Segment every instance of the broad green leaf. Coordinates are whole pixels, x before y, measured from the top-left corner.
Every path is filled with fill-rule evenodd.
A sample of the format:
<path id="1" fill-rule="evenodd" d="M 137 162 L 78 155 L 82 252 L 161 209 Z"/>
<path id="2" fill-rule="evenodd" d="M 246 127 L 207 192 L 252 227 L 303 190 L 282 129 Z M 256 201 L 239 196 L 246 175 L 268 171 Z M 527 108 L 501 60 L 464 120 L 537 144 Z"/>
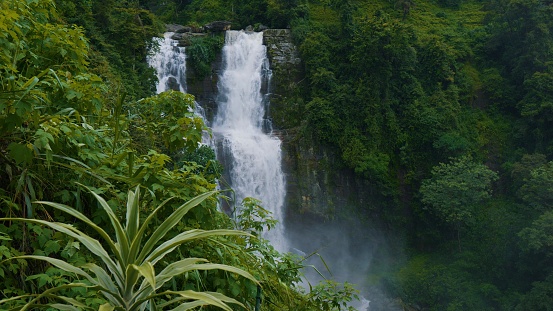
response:
<path id="1" fill-rule="evenodd" d="M 31 163 L 33 157 L 33 153 L 31 149 L 30 150 L 26 144 L 20 144 L 13 142 L 8 145 L 7 149 L 9 150 L 9 154 L 11 158 L 15 160 L 17 164 L 21 164 L 22 163 L 26 164 Z"/>
<path id="2" fill-rule="evenodd" d="M 108 303 L 101 305 L 98 310 L 99 311 L 113 311 L 115 308 L 111 305 Z"/>
<path id="3" fill-rule="evenodd" d="M 133 264 L 132 267 L 138 271 L 147 281 L 150 285 L 151 285 L 152 289 L 156 289 L 156 280 L 155 271 L 153 265 L 149 262 L 147 262 L 140 266 L 138 266 Z"/>

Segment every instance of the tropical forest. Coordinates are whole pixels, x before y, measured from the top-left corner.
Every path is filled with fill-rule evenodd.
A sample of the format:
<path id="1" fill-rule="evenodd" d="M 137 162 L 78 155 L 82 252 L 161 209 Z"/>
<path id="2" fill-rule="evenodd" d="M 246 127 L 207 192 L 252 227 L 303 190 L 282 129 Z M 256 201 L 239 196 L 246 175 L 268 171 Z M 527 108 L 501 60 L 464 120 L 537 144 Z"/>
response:
<path id="1" fill-rule="evenodd" d="M 553 311 L 553 0 L 0 0 L 0 292 L 0 310 L 111 310 L 436 311 Z"/>

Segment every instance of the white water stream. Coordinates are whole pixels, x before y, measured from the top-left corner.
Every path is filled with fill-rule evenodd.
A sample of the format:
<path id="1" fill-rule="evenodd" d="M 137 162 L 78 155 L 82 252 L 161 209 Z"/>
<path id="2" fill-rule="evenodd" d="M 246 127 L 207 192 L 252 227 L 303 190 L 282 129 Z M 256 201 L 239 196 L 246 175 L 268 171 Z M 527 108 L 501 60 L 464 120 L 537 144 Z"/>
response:
<path id="1" fill-rule="evenodd" d="M 177 45 L 179 41 L 172 40 L 171 37 L 174 33 L 170 32 L 164 33 L 164 38 L 153 38 L 159 43 L 159 50 L 148 58 L 148 64 L 156 70 L 158 81 L 156 89 L 158 94 L 171 89 L 183 92 L 186 92 L 186 59 L 185 48 Z"/>
<path id="2" fill-rule="evenodd" d="M 285 186 L 284 175 L 281 168 L 281 143 L 279 139 L 264 131 L 265 117 L 266 113 L 264 100 L 261 92 L 262 84 L 267 83 L 264 79 L 270 79 L 270 72 L 266 55 L 266 47 L 262 44 L 263 34 L 259 33 L 239 31 L 227 31 L 223 51 L 223 62 L 224 68 L 219 80 L 219 89 L 220 99 L 218 103 L 218 109 L 212 128 L 224 162 L 229 173 L 229 183 L 236 193 L 236 202 L 240 203 L 244 197 L 253 197 L 260 200 L 263 207 L 273 213 L 273 217 L 279 221 L 283 220 L 283 209 L 285 194 Z M 282 223 L 275 228 L 266 235 L 278 251 L 288 251 Z"/>

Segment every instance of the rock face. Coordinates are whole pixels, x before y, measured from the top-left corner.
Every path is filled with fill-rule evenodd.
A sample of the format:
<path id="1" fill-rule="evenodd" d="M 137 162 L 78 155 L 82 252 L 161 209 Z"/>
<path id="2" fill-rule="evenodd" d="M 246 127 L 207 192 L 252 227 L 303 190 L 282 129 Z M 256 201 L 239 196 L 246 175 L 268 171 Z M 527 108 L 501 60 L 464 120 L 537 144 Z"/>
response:
<path id="1" fill-rule="evenodd" d="M 268 51 L 268 55 L 273 69 L 280 67 L 285 67 L 290 70 L 298 66 L 301 62 L 297 48 L 292 40 L 290 29 L 267 29 L 263 31 L 264 34 L 263 39 Z"/>
<path id="2" fill-rule="evenodd" d="M 270 65 L 273 74 L 271 90 L 271 98 L 270 115 L 276 128 L 285 129 L 290 129 L 299 126 L 301 121 L 301 92 L 302 86 L 300 83 L 303 79 L 303 67 L 300 59 L 298 50 L 292 39 L 291 33 L 289 29 L 268 29 L 264 31 L 264 43 L 267 47 L 267 52 Z"/>
<path id="3" fill-rule="evenodd" d="M 222 53 L 219 53 L 216 58 L 211 64 L 211 73 L 203 79 L 199 79 L 193 75 L 193 70 L 187 70 L 187 92 L 194 95 L 196 100 L 203 108 L 207 118 L 207 120 L 212 121 L 217 109 L 217 105 L 216 103 L 218 95 L 218 90 L 217 86 L 219 77 L 223 69 Z"/>
<path id="4" fill-rule="evenodd" d="M 173 77 L 169 77 L 167 81 L 166 82 L 166 87 L 167 87 L 172 90 L 176 91 L 180 91 L 180 85 L 177 80 L 177 79 Z"/>

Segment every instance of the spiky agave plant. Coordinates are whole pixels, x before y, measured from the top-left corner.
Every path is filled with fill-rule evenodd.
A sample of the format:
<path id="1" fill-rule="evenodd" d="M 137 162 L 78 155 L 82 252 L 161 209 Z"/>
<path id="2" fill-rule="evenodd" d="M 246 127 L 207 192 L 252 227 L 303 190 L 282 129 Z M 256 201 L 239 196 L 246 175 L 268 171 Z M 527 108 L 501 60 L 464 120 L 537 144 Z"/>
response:
<path id="1" fill-rule="evenodd" d="M 217 269 L 232 272 L 258 283 L 254 277 L 246 271 L 231 266 L 211 263 L 202 258 L 186 258 L 169 264 L 156 274 L 155 265 L 178 246 L 190 240 L 225 235 L 248 235 L 248 233 L 234 230 L 202 230 L 196 229 L 183 232 L 170 239 L 162 241 L 169 230 L 178 223 L 188 211 L 216 193 L 215 191 L 204 193 L 181 205 L 147 237 L 146 230 L 156 214 L 170 199 L 163 201 L 141 224 L 139 214 L 140 190 L 138 185 L 134 191 L 129 190 L 127 201 L 125 226 L 123 226 L 106 201 L 94 192 L 89 190 L 108 215 L 115 234 L 115 240 L 103 229 L 77 210 L 63 204 L 39 201 L 38 203 L 51 206 L 78 219 L 98 233 L 106 245 L 107 249 L 97 240 L 69 224 L 35 219 L 13 218 L 0 218 L 0 221 L 21 221 L 44 225 L 76 239 L 100 260 L 102 267 L 94 263 L 88 263 L 79 267 L 59 259 L 33 255 L 18 256 L 8 259 L 35 259 L 45 261 L 63 270 L 77 275 L 88 282 L 76 282 L 51 288 L 40 294 L 31 294 L 0 300 L 0 304 L 23 299 L 26 303 L 20 310 L 42 307 L 52 307 L 64 310 L 92 309 L 77 300 L 59 295 L 60 291 L 75 287 L 82 287 L 96 291 L 107 301 L 99 310 L 162 310 L 170 307 L 175 311 L 187 310 L 204 305 L 212 305 L 229 311 L 233 311 L 227 303 L 231 303 L 243 306 L 240 302 L 216 292 L 200 292 L 189 290 L 181 291 L 161 290 L 162 286 L 176 276 L 193 270 L 210 270 Z M 170 301 L 160 302 L 157 297 L 171 297 Z M 54 302 L 43 304 L 44 298 Z"/>

